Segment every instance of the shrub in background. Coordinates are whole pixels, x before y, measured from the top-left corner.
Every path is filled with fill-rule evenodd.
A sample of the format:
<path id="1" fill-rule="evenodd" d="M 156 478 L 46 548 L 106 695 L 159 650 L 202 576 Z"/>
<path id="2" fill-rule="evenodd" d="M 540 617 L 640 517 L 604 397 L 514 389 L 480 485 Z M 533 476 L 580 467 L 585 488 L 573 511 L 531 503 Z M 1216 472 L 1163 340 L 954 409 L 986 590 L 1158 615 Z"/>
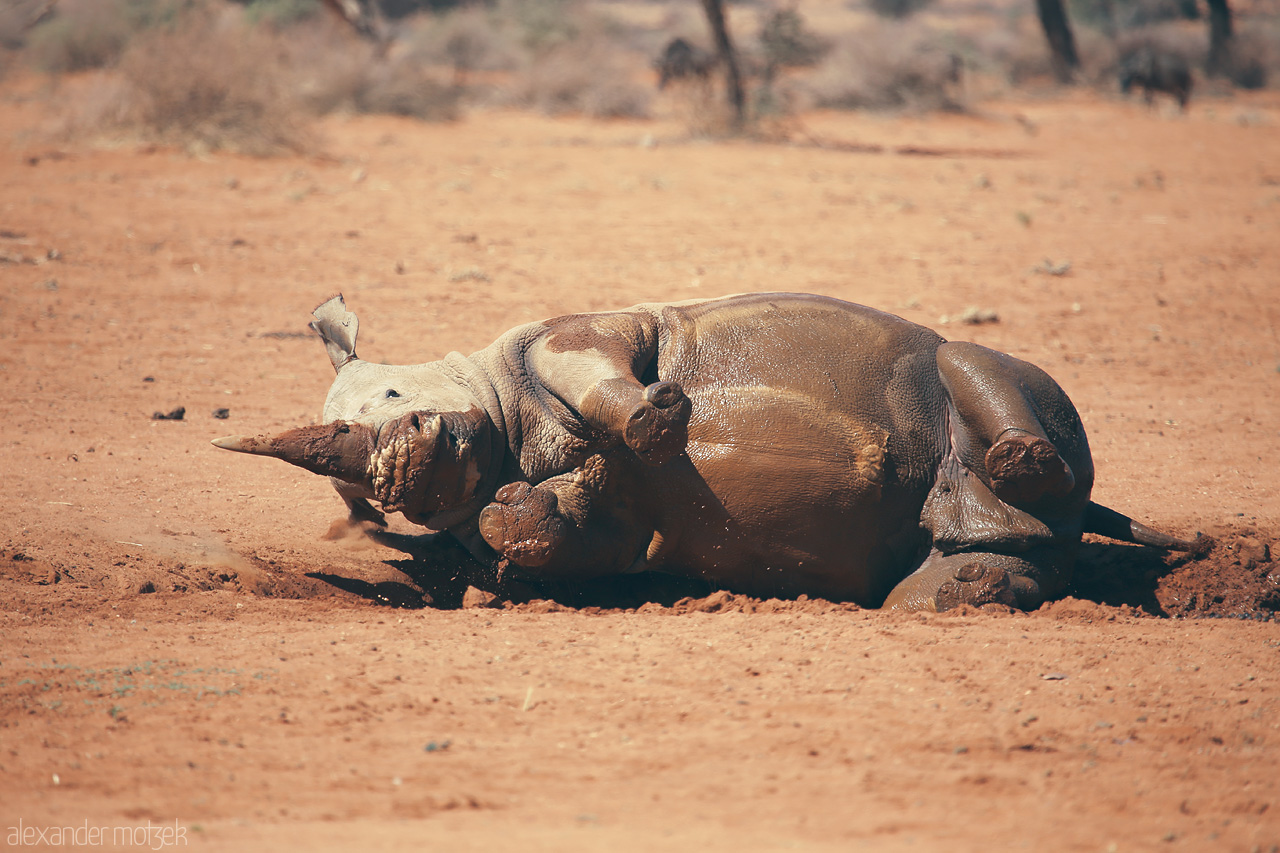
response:
<path id="1" fill-rule="evenodd" d="M 54 8 L 54 14 L 31 31 L 27 40 L 29 59 L 38 69 L 54 73 L 66 73 L 113 66 L 119 60 L 134 37 L 150 29 L 164 25 L 171 26 L 198 3 L 193 0 L 62 0 Z"/>
<path id="2" fill-rule="evenodd" d="M 767 66 L 774 68 L 802 68 L 817 65 L 830 50 L 830 43 L 810 30 L 798 10 L 794 7 L 778 8 L 766 15 L 757 37 Z"/>
<path id="3" fill-rule="evenodd" d="M 590 17 L 583 0 L 498 0 L 497 13 L 502 19 L 510 21 L 518 28 L 524 46 L 535 53 L 541 53 L 572 41 L 578 36 L 582 23 Z"/>
<path id="4" fill-rule="evenodd" d="M 461 87 L 467 85 L 471 72 L 511 71 L 520 67 L 526 52 L 513 25 L 485 7 L 473 6 L 436 16 L 423 16 L 405 37 L 410 55 L 423 63 L 452 67 L 454 84 Z"/>
<path id="5" fill-rule="evenodd" d="M 248 0 L 244 3 L 246 21 L 251 24 L 264 23 L 278 27 L 285 27 L 312 20 L 324 12 L 319 0 Z"/>
<path id="6" fill-rule="evenodd" d="M 902 20 L 921 10 L 931 4 L 934 0 L 867 0 L 868 7 L 878 16 L 891 19 Z"/>
<path id="7" fill-rule="evenodd" d="M 1199 20 L 1200 13 L 1195 0 L 1114 0 L 1114 13 L 1118 25 L 1123 28 L 1133 28 L 1180 20 Z"/>
<path id="8" fill-rule="evenodd" d="M 0 5 L 0 50 L 15 51 L 23 47 L 26 43 L 28 31 L 36 25 L 41 16 L 48 14 L 45 0 L 8 0 Z"/>
<path id="9" fill-rule="evenodd" d="M 1280 71 L 1280 25 L 1275 22 L 1250 21 L 1246 27 L 1238 28 L 1233 40 L 1230 66 L 1228 70 L 1228 77 L 1236 86 L 1246 89 L 1260 89 L 1265 87 L 1269 79 Z"/>
<path id="10" fill-rule="evenodd" d="M 509 93 L 515 102 L 531 106 L 546 114 L 577 113 L 596 118 L 643 117 L 648 115 L 653 91 L 652 86 L 636 82 L 644 68 L 643 58 L 620 53 L 607 37 L 578 37 L 534 58 L 510 86 Z"/>
<path id="11" fill-rule="evenodd" d="M 313 141 L 302 114 L 289 91 L 271 34 L 245 26 L 238 16 L 217 15 L 204 11 L 190 14 L 174 28 L 156 28 L 135 37 L 120 63 L 122 109 L 116 111 L 123 128 L 153 141 L 198 150 L 221 149 L 259 155 L 306 150 Z"/>
<path id="12" fill-rule="evenodd" d="M 1207 57 L 1207 43 L 1202 28 L 1197 27 L 1193 32 L 1180 27 L 1166 24 L 1143 27 L 1125 31 L 1116 40 L 1116 67 L 1107 70 L 1114 72 L 1118 66 L 1120 60 L 1142 48 L 1150 48 L 1158 52 L 1178 56 L 1192 66 L 1202 65 Z"/>
<path id="13" fill-rule="evenodd" d="M 485 87 L 485 99 L 500 104 L 530 107 L 551 115 L 573 113 L 602 118 L 647 116 L 653 93 L 647 55 L 631 46 L 636 34 L 605 17 L 595 14 L 580 0 L 502 0 L 491 10 L 472 8 L 424 20 L 412 38 L 412 55 L 428 62 L 451 66 L 456 84 L 463 85 L 471 71 L 503 71 L 502 79 Z"/>
<path id="14" fill-rule="evenodd" d="M 807 82 L 806 87 L 817 107 L 859 109 L 959 110 L 963 107 L 958 89 L 957 55 L 943 36 L 913 23 L 881 21 L 838 40 L 827 58 Z"/>
<path id="15" fill-rule="evenodd" d="M 368 77 L 368 69 L 377 62 L 373 43 L 357 38 L 332 16 L 325 15 L 293 25 L 278 41 L 280 60 L 297 103 L 306 112 L 313 115 L 323 115 L 335 112 L 356 112 L 358 99 Z"/>
<path id="16" fill-rule="evenodd" d="M 445 121 L 458 118 L 459 92 L 456 88 L 440 84 L 429 69 L 411 60 L 375 62 L 367 66 L 354 100 L 356 111 L 364 113 L 396 115 L 432 121 Z"/>
<path id="17" fill-rule="evenodd" d="M 340 112 L 401 115 L 427 120 L 451 120 L 458 115 L 459 91 L 443 82 L 440 75 L 416 51 L 396 51 L 389 57 L 382 56 L 372 42 L 358 38 L 333 16 L 324 15 L 281 30 L 273 41 L 282 66 L 276 70 L 300 107 L 307 113 L 318 115 Z"/>
<path id="18" fill-rule="evenodd" d="M 426 12 L 441 12 L 472 4 L 476 0 L 380 0 L 381 11 L 389 19 L 399 19 Z"/>
<path id="19" fill-rule="evenodd" d="M 28 57 L 33 66 L 40 70 L 52 73 L 65 73 L 105 67 L 115 64 L 123 53 L 133 33 L 131 26 L 118 10 L 122 3 L 96 3 L 80 0 L 32 31 L 28 40 Z"/>

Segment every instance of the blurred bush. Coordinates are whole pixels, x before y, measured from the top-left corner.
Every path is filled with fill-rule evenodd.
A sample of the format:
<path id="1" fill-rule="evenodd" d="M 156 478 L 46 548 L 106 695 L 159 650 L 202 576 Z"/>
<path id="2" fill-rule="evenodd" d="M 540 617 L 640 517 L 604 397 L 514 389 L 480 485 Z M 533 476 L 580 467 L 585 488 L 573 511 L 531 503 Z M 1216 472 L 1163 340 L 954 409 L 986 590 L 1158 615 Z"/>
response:
<path id="1" fill-rule="evenodd" d="M 933 2 L 933 0 L 867 0 L 868 7 L 878 16 L 891 19 L 902 20 L 925 8 Z"/>
<path id="2" fill-rule="evenodd" d="M 766 64 L 774 68 L 803 68 L 817 65 L 830 50 L 830 43 L 812 31 L 796 8 L 786 7 L 774 10 L 766 15 L 757 36 Z"/>
<path id="3" fill-rule="evenodd" d="M 404 36 L 409 56 L 421 64 L 451 68 L 453 84 L 472 102 L 527 107 L 549 114 L 575 113 L 599 118 L 648 116 L 652 95 L 647 55 L 633 46 L 635 34 L 608 18 L 594 12 L 581 0 L 502 0 L 491 7 L 479 5 L 418 19 Z"/>
<path id="4" fill-rule="evenodd" d="M 453 120 L 467 107 L 510 106 L 604 118 L 650 116 L 658 79 L 651 62 L 675 34 L 705 44 L 705 22 L 695 4 L 664 7 L 659 15 L 594 0 L 396 0 L 382 0 L 391 41 L 364 39 L 317 0 L 59 0 L 55 14 L 30 28 L 46 0 L 0 0 L 0 46 L 25 47 L 25 60 L 56 75 L 88 71 L 104 78 L 65 90 L 92 101 L 76 104 L 77 126 L 201 149 L 224 148 L 255 153 L 300 150 L 315 143 L 311 119 L 333 112 L 384 113 L 433 120 Z M 790 0 L 764 0 L 750 8 L 735 6 L 741 63 L 757 133 L 767 121 L 787 121 L 805 106 L 847 109 L 961 110 L 968 100 L 1051 76 L 1048 52 L 1031 8 L 980 4 L 900 21 L 866 15 L 864 0 L 847 0 L 850 22 L 842 32 L 815 32 Z M 1072 0 L 1084 81 L 1113 90 L 1118 59 L 1133 42 L 1153 40 L 1197 66 L 1205 61 L 1205 24 L 1186 21 L 1186 0 Z M 1256 15 L 1238 21 L 1230 78 L 1240 87 L 1262 87 L 1280 64 L 1280 28 Z M 713 77 L 665 94 L 660 105 L 696 133 L 715 133 L 724 118 L 722 87 Z M 928 0 L 900 0 L 879 13 L 901 19 Z M 742 34 L 753 13 L 758 25 L 753 37 Z M 984 15 L 993 25 L 973 22 Z"/>
<path id="5" fill-rule="evenodd" d="M 1250 22 L 1249 27 L 1238 29 L 1233 42 L 1228 77 L 1238 87 L 1246 89 L 1264 89 L 1270 80 L 1280 73 L 1280 22 L 1271 21 L 1263 22 Z"/>
<path id="6" fill-rule="evenodd" d="M 607 35 L 597 32 L 564 43 L 530 57 L 507 87 L 505 94 L 511 103 L 529 106 L 549 115 L 575 113 L 597 118 L 644 117 L 648 115 L 653 93 L 653 84 L 637 82 L 639 75 L 647 70 L 641 57 L 619 53 Z"/>
<path id="7" fill-rule="evenodd" d="M 493 11 L 482 6 L 473 6 L 436 16 L 425 17 L 404 36 L 410 55 L 424 63 L 452 67 L 455 86 L 466 86 L 472 72 L 513 71 L 521 66 L 525 51 L 516 28 Z"/>
<path id="8" fill-rule="evenodd" d="M 285 27 L 314 19 L 324 12 L 319 0 L 246 0 L 244 4 L 246 21 L 251 24 L 266 23 L 276 27 Z"/>
<path id="9" fill-rule="evenodd" d="M 121 83 L 120 106 L 114 111 L 120 126 L 152 141 L 198 150 L 224 149 L 257 155 L 306 150 L 313 140 L 279 65 L 272 37 L 264 31 L 248 27 L 238 18 L 202 11 L 189 14 L 174 27 L 156 28 L 135 36 L 119 63 Z"/>
<path id="10" fill-rule="evenodd" d="M 920 110 L 959 110 L 964 106 L 958 87 L 960 80 L 960 57 L 949 44 L 946 36 L 912 22 L 880 21 L 836 41 L 830 54 L 807 82 L 807 88 L 817 106 L 842 109 L 885 108 Z"/>
<path id="11" fill-rule="evenodd" d="M 47 72 L 64 73 L 112 66 L 119 61 L 133 37 L 158 26 L 171 26 L 196 5 L 196 0 L 61 0 L 55 7 L 51 16 L 32 30 L 26 40 L 29 59 L 34 66 Z"/>
<path id="12" fill-rule="evenodd" d="M 383 61 L 366 66 L 354 99 L 355 110 L 360 113 L 396 115 L 431 121 L 445 121 L 457 118 L 459 113 L 459 94 L 458 89 L 439 83 L 434 72 L 419 64 L 409 61 Z"/>

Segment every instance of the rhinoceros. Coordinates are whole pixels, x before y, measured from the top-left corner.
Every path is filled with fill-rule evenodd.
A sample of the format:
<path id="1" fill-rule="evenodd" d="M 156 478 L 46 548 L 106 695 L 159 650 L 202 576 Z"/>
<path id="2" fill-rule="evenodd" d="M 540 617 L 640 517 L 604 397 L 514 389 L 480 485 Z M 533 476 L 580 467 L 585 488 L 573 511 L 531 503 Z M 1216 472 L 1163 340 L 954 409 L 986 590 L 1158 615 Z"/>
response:
<path id="1" fill-rule="evenodd" d="M 1189 65 L 1184 57 L 1152 45 L 1144 45 L 1125 56 L 1121 63 L 1118 75 L 1121 92 L 1127 95 L 1134 86 L 1142 87 L 1145 102 L 1149 105 L 1153 104 L 1155 92 L 1166 92 L 1174 97 L 1183 111 L 1187 108 L 1193 85 L 1193 81 Z"/>
<path id="2" fill-rule="evenodd" d="M 663 90 L 672 82 L 680 80 L 698 80 L 706 83 L 719 60 L 716 55 L 705 49 L 697 46 L 680 37 L 676 37 L 669 42 L 658 59 L 652 64 L 659 73 L 658 89 Z"/>
<path id="3" fill-rule="evenodd" d="M 1075 408 L 1054 379 L 1032 364 L 973 343 L 945 340 L 932 330 L 880 311 L 822 296 L 763 293 L 684 302 L 643 304 L 613 312 L 568 315 L 516 327 L 479 352 L 411 366 L 370 363 L 356 356 L 357 319 L 339 295 L 315 309 L 313 322 L 337 375 L 324 404 L 322 422 L 272 436 L 234 436 L 212 442 L 223 449 L 275 457 L 331 478 L 353 518 L 385 523 L 384 511 L 453 537 L 496 577 L 566 582 L 648 570 L 701 578 L 723 588 L 761 596 L 809 596 L 910 610 L 943 610 L 963 604 L 1034 608 L 1067 586 L 1083 532 L 1169 549 L 1191 549 L 1192 543 L 1163 534 L 1089 500 L 1095 474 L 1085 432 Z"/>

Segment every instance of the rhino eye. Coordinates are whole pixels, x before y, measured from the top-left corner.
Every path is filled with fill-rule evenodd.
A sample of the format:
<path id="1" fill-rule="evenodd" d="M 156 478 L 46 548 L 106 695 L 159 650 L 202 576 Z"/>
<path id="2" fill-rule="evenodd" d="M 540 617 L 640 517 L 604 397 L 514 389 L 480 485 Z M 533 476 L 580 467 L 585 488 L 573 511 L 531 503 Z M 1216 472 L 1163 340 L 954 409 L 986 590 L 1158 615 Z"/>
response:
<path id="1" fill-rule="evenodd" d="M 398 392 L 393 389 L 388 389 L 385 393 L 385 398 L 396 398 L 400 396 Z"/>

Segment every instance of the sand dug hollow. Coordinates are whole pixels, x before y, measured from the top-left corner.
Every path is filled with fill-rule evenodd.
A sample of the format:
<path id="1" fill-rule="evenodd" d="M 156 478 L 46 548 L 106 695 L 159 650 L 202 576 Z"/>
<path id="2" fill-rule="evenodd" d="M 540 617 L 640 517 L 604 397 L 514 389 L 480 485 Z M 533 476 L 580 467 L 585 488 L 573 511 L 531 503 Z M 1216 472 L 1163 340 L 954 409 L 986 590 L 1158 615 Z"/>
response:
<path id="1" fill-rule="evenodd" d="M 167 825 L 203 849 L 604 850 L 1273 850 L 1280 841 L 1280 627 L 1277 623 L 1280 313 L 1280 103 L 1274 94 L 1194 102 L 1186 117 L 1087 95 L 987 106 L 979 115 L 892 119 L 852 115 L 804 115 L 809 132 L 840 147 L 691 142 L 663 122 L 604 124 L 491 112 L 441 127 L 378 118 L 329 122 L 325 157 L 263 160 L 41 143 L 42 104 L 16 91 L 0 99 L 0 126 L 11 129 L 0 162 L 0 461 L 7 505 L 0 541 L 0 834 L 17 827 Z M 277 462 L 223 453 L 207 443 L 220 434 L 273 432 L 314 422 L 333 370 L 304 325 L 311 308 L 340 290 L 361 318 L 363 357 L 406 363 L 479 348 L 516 323 L 577 311 L 761 289 L 813 291 L 869 304 L 1037 363 L 1058 378 L 1086 419 L 1098 474 L 1096 499 L 1177 535 L 1213 534 L 1217 548 L 1193 558 L 1100 543 L 1087 545 L 1073 596 L 1028 616 L 980 612 L 904 617 L 818 601 L 763 601 L 663 584 L 592 588 L 552 601 L 456 610 L 465 595 L 420 559 L 334 525 L 343 507 L 322 479 Z"/>

